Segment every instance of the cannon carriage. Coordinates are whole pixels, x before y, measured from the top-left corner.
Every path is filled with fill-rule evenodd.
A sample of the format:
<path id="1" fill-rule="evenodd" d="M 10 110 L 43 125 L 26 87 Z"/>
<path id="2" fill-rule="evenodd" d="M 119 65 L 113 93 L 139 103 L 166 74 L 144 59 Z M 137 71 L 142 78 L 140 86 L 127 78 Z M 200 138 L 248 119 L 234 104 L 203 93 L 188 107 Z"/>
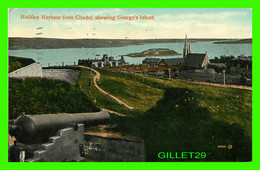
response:
<path id="1" fill-rule="evenodd" d="M 84 146 L 85 142 L 84 137 L 84 124 L 86 128 L 87 127 L 107 123 L 110 117 L 109 113 L 103 109 L 102 111 L 94 113 L 85 113 L 63 114 L 54 114 L 32 115 L 23 115 L 17 118 L 13 123 L 9 125 L 9 134 L 17 139 L 16 140 L 15 145 L 9 147 L 9 161 L 14 162 L 20 161 L 33 162 L 47 162 L 80 161 L 84 161 Z"/>

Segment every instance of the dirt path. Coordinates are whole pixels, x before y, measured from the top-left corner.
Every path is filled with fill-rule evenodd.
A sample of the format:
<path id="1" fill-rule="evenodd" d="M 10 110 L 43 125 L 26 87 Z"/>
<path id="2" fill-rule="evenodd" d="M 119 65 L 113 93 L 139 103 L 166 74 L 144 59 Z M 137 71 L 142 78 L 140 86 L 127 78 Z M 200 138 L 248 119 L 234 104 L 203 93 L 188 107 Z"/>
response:
<path id="1" fill-rule="evenodd" d="M 113 111 L 108 109 L 102 108 L 100 108 L 110 113 L 120 116 L 125 117 L 129 117 L 129 116 L 124 114 Z"/>
<path id="2" fill-rule="evenodd" d="M 118 103 L 123 105 L 128 108 L 132 110 L 136 109 L 135 108 L 130 106 L 121 100 L 105 91 L 98 86 L 97 83 L 99 80 L 100 82 L 100 77 L 101 77 L 100 73 L 96 70 L 92 68 L 80 65 L 75 67 L 78 67 L 85 68 L 95 72 L 96 75 L 94 77 L 94 79 L 93 77 L 95 87 L 104 94 L 105 94 L 117 101 Z"/>

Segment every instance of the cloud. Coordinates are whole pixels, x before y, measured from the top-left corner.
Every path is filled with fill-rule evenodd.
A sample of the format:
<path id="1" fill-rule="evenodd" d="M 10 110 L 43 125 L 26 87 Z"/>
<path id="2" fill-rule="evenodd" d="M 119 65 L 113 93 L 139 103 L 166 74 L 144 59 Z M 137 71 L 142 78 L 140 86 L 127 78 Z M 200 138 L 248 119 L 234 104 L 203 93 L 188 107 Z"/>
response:
<path id="1" fill-rule="evenodd" d="M 93 15 L 93 17 L 97 15 L 114 15 L 119 14 L 122 10 L 119 8 L 111 8 L 109 9 L 99 9 L 96 11 L 90 12 L 87 14 L 92 15 Z"/>
<path id="2" fill-rule="evenodd" d="M 241 16 L 245 16 L 248 14 L 245 12 L 221 12 L 217 13 L 202 13 L 204 14 L 190 13 L 185 14 L 171 15 L 169 14 L 157 16 L 156 18 L 159 20 L 204 20 L 211 21 L 227 19 L 232 17 Z"/>

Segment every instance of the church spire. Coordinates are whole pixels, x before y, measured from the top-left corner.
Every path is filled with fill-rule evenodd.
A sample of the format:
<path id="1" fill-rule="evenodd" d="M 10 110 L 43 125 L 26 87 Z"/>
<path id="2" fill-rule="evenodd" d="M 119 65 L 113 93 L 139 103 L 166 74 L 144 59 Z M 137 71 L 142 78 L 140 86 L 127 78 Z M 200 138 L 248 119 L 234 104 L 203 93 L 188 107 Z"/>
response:
<path id="1" fill-rule="evenodd" d="M 188 44 L 187 33 L 185 36 L 185 49 L 189 48 L 188 47 Z"/>
<path id="2" fill-rule="evenodd" d="M 190 53 L 190 45 L 188 45 L 189 43 L 188 44 L 187 33 L 185 36 L 185 43 L 183 51 L 183 58 L 186 58 L 187 54 Z"/>

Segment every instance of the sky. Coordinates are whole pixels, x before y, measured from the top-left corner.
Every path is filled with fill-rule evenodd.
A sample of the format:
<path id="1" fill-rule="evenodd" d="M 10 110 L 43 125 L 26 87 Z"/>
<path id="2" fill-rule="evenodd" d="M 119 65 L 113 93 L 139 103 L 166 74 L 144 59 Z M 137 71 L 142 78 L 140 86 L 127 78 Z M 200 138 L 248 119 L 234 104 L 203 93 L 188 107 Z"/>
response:
<path id="1" fill-rule="evenodd" d="M 174 38 L 184 38 L 185 34 L 187 34 L 189 38 L 252 38 L 252 9 L 248 8 L 9 8 L 9 16 L 8 33 L 9 37 L 34 37 L 57 38 L 73 39 L 90 38 L 119 39 L 152 39 L 165 38 L 169 39 Z M 32 15 L 41 17 L 41 15 L 50 16 L 61 16 L 61 19 L 22 19 L 21 15 L 28 16 Z M 112 17 L 115 16 L 115 20 L 95 20 L 95 16 L 108 16 Z M 76 16 L 92 16 L 93 20 L 76 19 Z M 135 16 L 138 18 L 134 20 L 124 19 L 120 19 L 120 16 L 128 17 Z M 154 16 L 154 19 L 140 19 L 140 15 L 144 16 Z M 72 16 L 74 19 L 62 19 L 63 16 Z"/>

